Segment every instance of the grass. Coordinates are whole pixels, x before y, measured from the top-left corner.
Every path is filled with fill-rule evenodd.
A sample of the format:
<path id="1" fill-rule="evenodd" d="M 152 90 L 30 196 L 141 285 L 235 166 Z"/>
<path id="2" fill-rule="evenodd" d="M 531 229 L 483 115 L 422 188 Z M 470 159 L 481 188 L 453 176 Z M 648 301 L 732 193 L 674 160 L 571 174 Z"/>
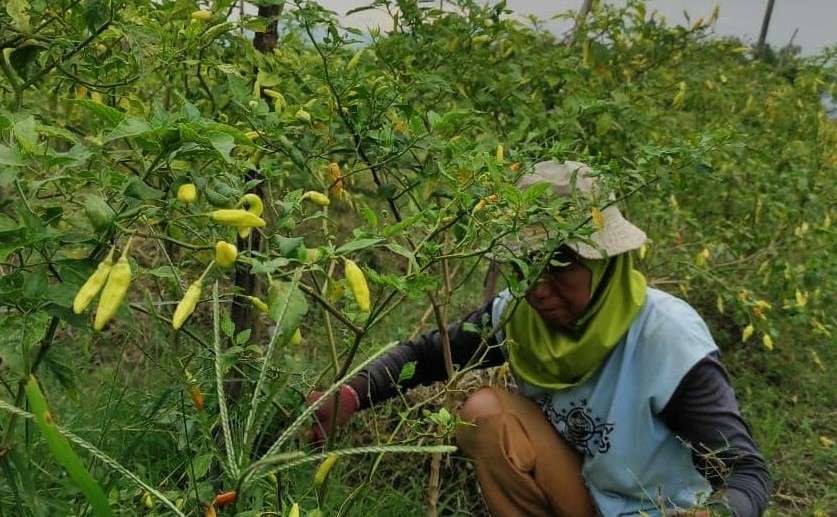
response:
<path id="1" fill-rule="evenodd" d="M 212 437 L 201 435 L 199 423 L 207 415 L 195 415 L 184 392 L 169 388 L 155 377 L 171 370 L 176 357 L 195 344 L 182 341 L 167 351 L 156 341 L 139 339 L 113 344 L 106 337 L 65 342 L 71 336 L 64 336 L 50 359 L 55 368 L 71 355 L 85 354 L 90 369 L 77 377 L 76 396 L 52 401 L 64 424 L 125 464 L 146 480 L 161 481 L 164 487 L 182 486 L 185 478 L 171 478 L 173 472 L 191 471 L 199 461 L 198 469 L 216 470 L 218 458 L 204 458 L 194 452 L 205 447 Z M 832 514 L 837 507 L 837 475 L 834 470 L 836 447 L 823 445 L 820 437 L 837 438 L 836 397 L 829 374 L 836 360 L 833 344 L 780 342 L 772 353 L 739 343 L 735 331 L 707 307 L 702 309 L 723 352 L 723 358 L 735 386 L 741 407 L 768 462 L 776 485 L 769 515 Z M 373 458 L 367 457 L 338 462 L 320 507 L 329 515 L 335 514 L 358 486 L 365 487 L 354 494 L 348 515 L 412 515 L 424 512 L 430 459 L 426 457 L 386 455 L 370 480 Z M 476 482 L 466 461 L 455 455 L 443 461 L 440 513 L 446 515 L 484 515 Z M 359 417 L 342 435 L 338 446 L 369 444 L 396 427 L 403 404 L 397 399 Z M 310 487 L 314 465 L 294 469 L 279 479 L 284 490 L 278 496 L 285 501 L 295 498 L 307 509 L 316 507 L 317 496 Z M 422 303 L 408 302 L 376 332 L 376 343 L 410 334 L 424 309 Z M 117 489 L 122 507 L 143 513 L 142 492 L 128 486 L 122 479 L 97 466 L 93 473 L 109 489 Z M 317 330 L 322 327 L 315 317 L 305 330 L 307 349 L 297 351 L 322 364 L 328 357 Z M 196 508 L 195 499 L 208 500 L 215 489 L 211 474 L 192 493 L 168 493 L 187 508 Z M 474 277 L 453 302 L 463 312 L 478 304 L 479 278 Z M 154 336 L 154 322 L 140 320 L 134 322 L 132 336 Z M 54 385 L 48 392 L 59 395 L 63 391 Z M 41 472 L 56 472 L 46 465 L 39 466 Z M 51 508 L 57 514 L 63 513 L 61 508 Z M 51 462 L 44 455 L 38 462 Z M 427 423 L 417 422 L 417 430 Z"/>
<path id="2" fill-rule="evenodd" d="M 75 387 L 67 394 L 50 380 L 47 389 L 60 423 L 110 454 L 144 479 L 156 483 L 173 500 L 193 511 L 219 489 L 219 458 L 206 454 L 214 437 L 201 431 L 210 415 L 195 413 L 185 391 L 172 388 L 177 382 L 160 382 L 160 376 L 177 376 L 180 357 L 194 355 L 190 367 L 203 384 L 208 399 L 213 399 L 208 364 L 193 341 L 181 339 L 168 348 L 165 330 L 152 320 L 134 317 L 123 334 L 133 338 L 114 344 L 107 334 L 90 338 L 88 334 L 62 333 L 46 367 L 60 373 L 62 364 L 89 364 L 87 371 L 75 373 Z M 837 475 L 834 470 L 837 448 L 826 444 L 837 437 L 837 396 L 828 374 L 837 362 L 834 346 L 826 340 L 810 343 L 795 343 L 788 331 L 771 354 L 752 344 L 740 344 L 737 329 L 711 306 L 699 306 L 723 352 L 723 359 L 732 378 L 743 412 L 768 463 L 776 486 L 768 515 L 833 514 L 837 509 Z M 430 456 L 385 455 L 371 479 L 374 457 L 355 457 L 337 463 L 325 493 L 318 494 L 311 487 L 314 465 L 298 467 L 279 477 L 279 492 L 272 485 L 264 488 L 264 498 L 275 498 L 287 506 L 293 499 L 309 510 L 319 506 L 328 515 L 337 514 L 350 498 L 347 515 L 411 515 L 425 513 Z M 466 460 L 454 454 L 443 462 L 439 510 L 442 515 L 486 515 L 472 471 Z M 356 418 L 334 447 L 363 445 L 383 441 L 396 426 L 404 405 L 396 399 Z M 126 513 L 163 512 L 160 504 L 149 510 L 144 505 L 144 493 L 92 461 L 94 475 Z M 370 343 L 381 343 L 411 334 L 426 306 L 421 300 L 404 303 L 373 335 Z M 329 357 L 319 315 L 307 319 L 303 348 L 294 351 L 288 368 L 304 364 L 325 365 Z M 479 304 L 481 275 L 477 274 L 455 296 L 451 315 L 462 314 Z M 57 472 L 47 455 L 34 456 L 33 492 L 56 481 L 50 473 Z M 400 432 L 399 438 L 412 440 L 432 427 L 419 415 L 412 415 L 413 430 Z M 307 390 L 315 368 L 295 373 L 293 384 L 299 394 Z M 56 514 L 73 514 L 71 505 L 61 508 L 52 500 L 39 509 Z M 187 494 L 174 488 L 185 486 L 194 471 L 199 480 Z M 3 506 L 13 500 L 8 490 L 1 489 Z M 208 321 L 197 320 L 194 326 L 209 329 Z M 290 408 L 301 398 L 289 397 Z M 431 437 L 418 443 L 436 443 Z M 362 350 L 370 354 L 375 344 Z"/>

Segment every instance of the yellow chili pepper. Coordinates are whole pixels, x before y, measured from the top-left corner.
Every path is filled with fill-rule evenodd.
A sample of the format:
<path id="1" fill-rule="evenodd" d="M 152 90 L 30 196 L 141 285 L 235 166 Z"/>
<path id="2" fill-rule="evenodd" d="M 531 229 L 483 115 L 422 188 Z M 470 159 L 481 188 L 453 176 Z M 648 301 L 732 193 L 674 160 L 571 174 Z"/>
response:
<path id="1" fill-rule="evenodd" d="M 505 161 L 504 160 L 504 147 L 502 144 L 498 144 L 496 149 L 495 154 L 496 161 L 501 162 Z"/>
<path id="2" fill-rule="evenodd" d="M 202 277 L 190 285 L 183 297 L 178 304 L 172 318 L 172 325 L 175 330 L 180 329 L 185 322 L 194 311 L 201 295 L 202 287 Z"/>
<path id="3" fill-rule="evenodd" d="M 191 19 L 202 22 L 210 20 L 213 17 L 213 13 L 211 11 L 203 10 L 199 10 L 191 13 Z"/>
<path id="4" fill-rule="evenodd" d="M 187 289 L 183 297 L 178 304 L 172 317 L 172 325 L 175 330 L 179 330 L 194 311 L 201 295 L 202 289 L 202 283 L 204 278 L 211 269 L 214 262 L 208 265 L 199 278 L 192 283 Z"/>
<path id="5" fill-rule="evenodd" d="M 321 254 L 319 248 L 306 248 L 305 250 L 304 261 L 307 263 L 313 263 L 319 260 Z"/>
<path id="6" fill-rule="evenodd" d="M 299 503 L 293 503 L 293 504 L 289 512 L 288 517 L 300 517 L 300 508 L 298 504 Z"/>
<path id="7" fill-rule="evenodd" d="M 335 162 L 330 162 L 327 168 L 327 175 L 329 183 L 329 195 L 335 197 L 339 196 L 343 189 L 343 181 L 340 166 Z"/>
<path id="8" fill-rule="evenodd" d="M 345 276 L 349 286 L 354 296 L 360 310 L 367 313 L 371 310 L 371 306 L 369 289 L 364 274 L 358 265 L 353 261 L 349 259 L 345 259 Z"/>
<path id="9" fill-rule="evenodd" d="M 329 198 L 324 194 L 320 192 L 314 191 L 309 191 L 304 193 L 301 199 L 304 200 L 309 200 L 315 204 L 319 206 L 324 207 L 328 206 L 330 202 Z"/>
<path id="10" fill-rule="evenodd" d="M 762 342 L 765 348 L 768 350 L 772 351 L 774 346 L 774 344 L 771 336 L 767 334 L 764 334 L 762 338 Z"/>
<path id="11" fill-rule="evenodd" d="M 310 123 L 311 121 L 311 116 L 308 112 L 301 108 L 294 114 L 296 119 L 306 123 Z"/>
<path id="12" fill-rule="evenodd" d="M 220 267 L 227 268 L 233 266 L 237 258 L 238 251 L 236 246 L 230 243 L 223 241 L 218 241 L 215 246 L 215 261 Z"/>
<path id="13" fill-rule="evenodd" d="M 303 338 L 301 332 L 299 328 L 297 328 L 291 337 L 289 341 L 289 345 L 293 346 L 297 346 L 301 343 Z"/>
<path id="14" fill-rule="evenodd" d="M 177 197 L 178 201 L 188 204 L 193 203 L 197 198 L 197 190 L 195 185 L 191 183 L 181 184 L 177 191 Z"/>
<path id="15" fill-rule="evenodd" d="M 267 88 L 265 88 L 261 91 L 267 96 L 274 99 L 280 99 L 284 100 L 284 99 L 283 95 L 279 92 L 275 90 Z"/>
<path id="16" fill-rule="evenodd" d="M 252 130 L 245 133 L 244 134 L 245 137 L 250 140 L 253 141 L 260 137 L 261 133 L 260 132 L 255 130 Z"/>
<path id="17" fill-rule="evenodd" d="M 338 458 L 338 456 L 332 454 L 327 456 L 323 462 L 319 466 L 315 473 L 314 478 L 314 486 L 321 486 L 325 481 L 328 475 L 332 469 Z"/>
<path id="18" fill-rule="evenodd" d="M 129 239 L 120 257 L 116 263 L 111 269 L 100 297 L 94 321 L 94 329 L 98 331 L 103 329 L 115 314 L 122 302 L 130 285 L 132 277 L 130 266 L 127 256 L 130 246 L 131 240 Z"/>
<path id="19" fill-rule="evenodd" d="M 263 203 L 261 199 L 258 195 L 251 193 L 243 195 L 238 205 L 245 205 L 247 211 L 257 216 L 261 216 L 263 212 L 264 208 Z"/>
<path id="20" fill-rule="evenodd" d="M 74 314 L 80 314 L 88 307 L 90 303 L 101 290 L 105 284 L 113 265 L 114 248 L 112 247 L 106 258 L 99 263 L 96 270 L 91 274 L 83 285 L 79 290 L 74 300 L 73 307 Z"/>
<path id="21" fill-rule="evenodd" d="M 742 342 L 746 342 L 753 334 L 755 329 L 753 325 L 749 323 L 742 331 L 741 340 Z"/>
<path id="22" fill-rule="evenodd" d="M 266 96 L 274 99 L 274 109 L 277 114 L 283 112 L 287 104 L 285 99 L 283 95 L 279 92 L 265 87 L 262 91 Z"/>
<path id="23" fill-rule="evenodd" d="M 250 193 L 244 195 L 239 202 L 239 206 L 244 205 L 246 206 L 246 210 L 256 216 L 260 216 L 263 212 L 264 206 L 260 196 Z M 247 227 L 248 228 L 239 228 L 238 233 L 242 239 L 246 239 L 251 234 L 251 228 Z"/>
<path id="24" fill-rule="evenodd" d="M 492 194 L 483 198 L 477 203 L 472 211 L 472 213 L 478 212 L 484 209 L 488 205 L 493 204 L 497 202 L 499 198 L 497 194 Z"/>
<path id="25" fill-rule="evenodd" d="M 249 300 L 260 312 L 264 313 L 268 313 L 270 307 L 266 303 L 257 297 L 253 296 L 246 296 Z"/>
<path id="26" fill-rule="evenodd" d="M 260 217 L 252 213 L 242 209 L 220 209 L 210 212 L 210 217 L 213 221 L 218 223 L 239 228 L 258 228 L 266 226 L 266 222 Z"/>

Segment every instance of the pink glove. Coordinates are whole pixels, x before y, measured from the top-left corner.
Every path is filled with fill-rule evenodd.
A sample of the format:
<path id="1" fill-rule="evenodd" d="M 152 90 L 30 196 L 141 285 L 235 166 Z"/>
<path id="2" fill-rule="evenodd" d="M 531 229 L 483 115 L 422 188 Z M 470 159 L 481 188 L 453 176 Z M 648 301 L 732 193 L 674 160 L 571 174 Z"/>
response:
<path id="1" fill-rule="evenodd" d="M 332 432 L 331 426 L 334 407 L 334 397 L 338 394 L 332 394 L 327 401 L 320 405 L 315 412 L 316 421 L 309 432 L 308 437 L 309 441 L 316 443 L 323 442 Z M 358 410 L 360 405 L 360 400 L 355 390 L 350 385 L 341 385 L 339 392 L 340 400 L 336 417 L 334 420 L 336 426 L 344 426 Z M 307 396 L 306 403 L 310 405 L 322 397 L 323 392 L 319 391 L 313 391 Z"/>

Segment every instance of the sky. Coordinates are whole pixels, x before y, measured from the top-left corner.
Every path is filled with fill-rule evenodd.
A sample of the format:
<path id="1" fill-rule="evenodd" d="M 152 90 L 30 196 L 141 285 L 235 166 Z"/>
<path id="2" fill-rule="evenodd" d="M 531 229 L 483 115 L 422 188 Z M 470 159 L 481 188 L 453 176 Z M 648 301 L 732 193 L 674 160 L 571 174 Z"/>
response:
<path id="1" fill-rule="evenodd" d="M 837 0 L 776 0 L 768 37 L 769 44 L 781 47 L 788 43 L 795 29 L 799 29 L 793 43 L 801 46 L 804 53 L 813 53 L 828 45 L 837 44 Z M 714 30 L 717 34 L 743 37 L 746 41 L 756 42 L 767 0 L 648 0 L 647 12 L 656 10 L 671 23 L 685 23 L 683 11 L 687 10 L 692 20 L 702 16 L 708 16 L 716 4 L 720 5 L 720 16 Z M 507 6 L 523 16 L 531 14 L 546 20 L 554 14 L 568 10 L 577 10 L 581 0 L 508 0 Z M 367 11 L 344 18 L 344 23 L 363 29 L 371 25 L 380 25 L 385 27 L 388 20 L 386 13 Z M 319 0 L 320 4 L 342 16 L 350 9 L 369 4 L 372 0 Z M 554 31 L 560 33 L 570 28 L 567 23 L 551 22 L 547 26 Z M 609 3 L 624 3 L 624 0 L 603 0 Z"/>

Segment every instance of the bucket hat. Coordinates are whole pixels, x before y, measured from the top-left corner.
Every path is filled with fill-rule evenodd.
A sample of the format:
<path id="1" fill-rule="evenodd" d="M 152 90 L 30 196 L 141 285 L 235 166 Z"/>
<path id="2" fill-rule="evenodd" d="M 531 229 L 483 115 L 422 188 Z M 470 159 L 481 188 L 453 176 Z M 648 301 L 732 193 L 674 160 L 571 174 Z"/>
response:
<path id="1" fill-rule="evenodd" d="M 627 220 L 614 203 L 601 210 L 603 225 L 585 240 L 571 240 L 565 243 L 582 257 L 589 259 L 601 259 L 617 255 L 640 248 L 647 239 L 645 232 Z M 516 185 L 522 189 L 540 183 L 547 183 L 557 197 L 568 197 L 579 195 L 587 198 L 591 201 L 602 194 L 599 187 L 599 181 L 590 167 L 581 162 L 567 161 L 561 163 L 551 160 L 537 163 L 532 173 L 521 176 Z M 549 238 L 545 228 L 538 226 L 527 226 L 517 237 L 516 247 L 531 250 L 540 249 Z"/>

